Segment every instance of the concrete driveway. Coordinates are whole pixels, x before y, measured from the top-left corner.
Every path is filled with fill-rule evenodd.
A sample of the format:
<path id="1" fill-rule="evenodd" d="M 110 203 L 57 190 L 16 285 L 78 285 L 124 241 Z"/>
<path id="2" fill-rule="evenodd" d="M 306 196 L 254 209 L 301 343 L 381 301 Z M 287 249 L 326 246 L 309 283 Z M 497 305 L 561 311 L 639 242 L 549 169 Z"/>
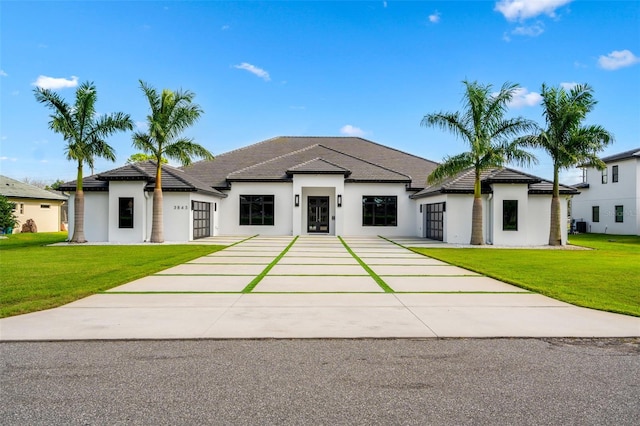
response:
<path id="1" fill-rule="evenodd" d="M 0 320 L 0 340 L 184 339 L 195 338 L 324 338 L 545 337 L 621 337 L 640 336 L 640 318 L 575 307 L 412 252 L 396 244 L 377 237 L 346 237 L 342 240 L 329 236 L 259 237 L 251 239 L 216 237 L 201 242 L 220 244 L 236 244 L 212 254 L 58 308 Z"/>

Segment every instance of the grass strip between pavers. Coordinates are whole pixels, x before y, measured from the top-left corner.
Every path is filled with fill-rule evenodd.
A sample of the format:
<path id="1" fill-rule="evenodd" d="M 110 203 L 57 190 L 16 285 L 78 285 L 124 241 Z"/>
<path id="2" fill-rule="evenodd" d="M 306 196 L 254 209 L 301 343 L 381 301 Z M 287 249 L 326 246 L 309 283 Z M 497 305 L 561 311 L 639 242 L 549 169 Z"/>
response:
<path id="1" fill-rule="evenodd" d="M 338 236 L 338 238 L 341 242 L 345 248 L 352 256 L 367 272 L 382 289 L 387 293 L 392 293 L 395 291 L 379 276 L 363 261 L 359 258 L 342 238 L 342 237 Z"/>
<path id="2" fill-rule="evenodd" d="M 297 240 L 299 236 L 296 236 L 284 250 L 258 275 L 242 290 L 242 293 L 250 293 L 257 285 L 268 273 L 284 256 L 287 252 L 294 244 Z"/>
<path id="3" fill-rule="evenodd" d="M 238 241 L 227 246 L 225 247 L 227 248 L 232 247 L 239 244 L 254 238 L 258 236 L 260 234 L 257 234 L 250 236 L 240 241 Z"/>
<path id="4" fill-rule="evenodd" d="M 96 293 L 101 294 L 109 295 L 113 294 L 117 295 L 130 294 L 243 294 L 243 291 L 219 291 L 104 291 Z M 400 294 L 491 294 L 530 295 L 534 293 L 527 291 L 514 292 L 502 291 L 393 291 L 393 293 Z M 252 294 L 295 294 L 299 295 L 316 294 L 385 294 L 380 292 L 366 291 L 278 291 L 253 291 Z"/>

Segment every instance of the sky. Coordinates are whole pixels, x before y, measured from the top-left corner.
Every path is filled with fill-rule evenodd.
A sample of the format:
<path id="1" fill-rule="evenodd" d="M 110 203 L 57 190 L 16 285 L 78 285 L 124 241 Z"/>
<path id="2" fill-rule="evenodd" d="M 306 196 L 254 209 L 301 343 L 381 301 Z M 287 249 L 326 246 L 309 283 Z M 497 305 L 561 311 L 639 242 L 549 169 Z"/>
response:
<path id="1" fill-rule="evenodd" d="M 540 0 L 459 1 L 104 1 L 1 1 L 0 8 L 0 174 L 20 180 L 68 181 L 76 178 L 76 163 L 66 159 L 63 138 L 48 128 L 50 111 L 34 99 L 35 87 L 51 88 L 73 104 L 76 86 L 85 81 L 95 82 L 98 94 L 97 113 L 128 112 L 139 130 L 144 130 L 149 106 L 140 89 L 140 79 L 157 88 L 191 90 L 205 114 L 184 133 L 216 155 L 277 136 L 358 136 L 435 161 L 468 150 L 464 142 L 439 129 L 420 126 L 424 114 L 462 110 L 463 80 L 493 85 L 497 91 L 506 81 L 520 85 L 507 116 L 523 116 L 544 125 L 540 93 L 542 85 L 571 87 L 577 83 L 589 83 L 598 102 L 583 124 L 600 124 L 612 133 L 616 141 L 602 152 L 604 156 L 640 147 L 640 1 Z M 118 155 L 115 163 L 97 158 L 95 173 L 124 165 L 128 157 L 137 151 L 131 145 L 131 132 L 122 132 L 107 139 Z M 539 162 L 523 171 L 551 180 L 552 164 L 545 152 L 535 151 Z M 578 183 L 580 171 L 568 170 L 561 175 L 562 183 Z"/>

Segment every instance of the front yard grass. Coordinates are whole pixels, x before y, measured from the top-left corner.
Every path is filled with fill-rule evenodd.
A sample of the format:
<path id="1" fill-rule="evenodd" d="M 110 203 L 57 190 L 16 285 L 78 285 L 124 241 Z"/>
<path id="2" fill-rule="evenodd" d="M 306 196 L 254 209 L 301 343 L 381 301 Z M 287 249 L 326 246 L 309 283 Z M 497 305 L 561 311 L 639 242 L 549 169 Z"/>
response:
<path id="1" fill-rule="evenodd" d="M 482 249 L 474 248 L 412 248 L 417 252 L 548 296 L 580 306 L 636 316 L 640 316 L 640 236 L 626 236 L 595 234 L 570 235 L 570 244 L 592 248 L 593 250 Z"/>
<path id="2" fill-rule="evenodd" d="M 0 318 L 56 307 L 146 276 L 221 249 L 225 246 L 201 245 L 131 245 L 119 246 L 107 245 L 101 246 L 77 245 L 48 247 L 44 245 L 65 241 L 67 233 L 38 233 L 36 234 L 14 234 L 5 239 L 0 239 Z"/>

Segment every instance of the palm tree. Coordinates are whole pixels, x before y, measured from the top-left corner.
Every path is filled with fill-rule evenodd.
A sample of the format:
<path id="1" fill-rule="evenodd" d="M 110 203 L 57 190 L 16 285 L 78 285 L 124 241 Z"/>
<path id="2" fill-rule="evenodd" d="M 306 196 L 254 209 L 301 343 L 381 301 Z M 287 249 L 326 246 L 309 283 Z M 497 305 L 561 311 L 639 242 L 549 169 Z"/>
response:
<path id="1" fill-rule="evenodd" d="M 184 166 L 190 165 L 193 157 L 200 157 L 206 159 L 212 159 L 213 155 L 206 149 L 189 138 L 180 137 L 181 133 L 188 127 L 194 124 L 203 112 L 199 105 L 192 103 L 195 94 L 189 91 L 162 89 L 161 93 L 140 80 L 140 86 L 149 103 L 151 111 L 147 118 L 148 132 L 135 132 L 133 136 L 133 146 L 153 156 L 156 164 L 156 175 L 153 199 L 153 205 L 152 228 L 150 241 L 159 243 L 164 241 L 163 230 L 162 166 L 164 158 L 177 160 Z"/>
<path id="2" fill-rule="evenodd" d="M 526 165 L 536 161 L 535 157 L 522 149 L 520 144 L 515 142 L 515 137 L 519 134 L 535 128 L 535 123 L 520 117 L 514 118 L 504 118 L 509 103 L 520 86 L 505 82 L 498 93 L 492 93 L 492 85 L 482 85 L 477 82 L 462 81 L 465 86 L 463 102 L 465 108 L 463 112 L 441 112 L 425 115 L 421 122 L 424 127 L 434 126 L 451 132 L 469 145 L 470 150 L 460 154 L 446 157 L 428 177 L 428 183 L 435 183 L 456 175 L 464 170 L 471 168 L 475 169 L 474 196 L 472 214 L 472 229 L 470 245 L 484 245 L 481 189 L 481 174 L 486 169 L 503 166 L 506 162 L 514 162 L 520 165 Z"/>
<path id="3" fill-rule="evenodd" d="M 65 148 L 67 159 L 77 162 L 77 183 L 74 201 L 74 229 L 71 242 L 81 243 L 86 242 L 84 234 L 84 210 L 83 169 L 85 162 L 92 170 L 94 166 L 94 158 L 99 157 L 115 162 L 115 151 L 106 141 L 107 137 L 119 131 L 132 130 L 133 124 L 129 115 L 119 112 L 106 115 L 97 115 L 95 107 L 97 99 L 97 92 L 95 86 L 92 82 L 83 82 L 76 91 L 75 105 L 70 105 L 56 93 L 48 89 L 38 88 L 34 89 L 36 100 L 46 106 L 53 111 L 50 117 L 49 127 L 53 131 L 62 135 L 67 144 Z"/>
<path id="4" fill-rule="evenodd" d="M 526 145 L 544 149 L 550 156 L 553 162 L 554 170 L 549 239 L 549 245 L 562 245 L 561 228 L 562 223 L 559 193 L 559 171 L 584 164 L 592 165 L 599 169 L 604 169 L 605 165 L 598 157 L 598 152 L 614 140 L 613 135 L 599 125 L 581 126 L 588 113 L 593 109 L 597 102 L 593 97 L 593 89 L 587 84 L 577 85 L 568 92 L 563 87 L 549 87 L 543 84 L 541 93 L 543 102 L 546 129 L 538 129 L 535 134 L 522 137 L 518 141 Z"/>

